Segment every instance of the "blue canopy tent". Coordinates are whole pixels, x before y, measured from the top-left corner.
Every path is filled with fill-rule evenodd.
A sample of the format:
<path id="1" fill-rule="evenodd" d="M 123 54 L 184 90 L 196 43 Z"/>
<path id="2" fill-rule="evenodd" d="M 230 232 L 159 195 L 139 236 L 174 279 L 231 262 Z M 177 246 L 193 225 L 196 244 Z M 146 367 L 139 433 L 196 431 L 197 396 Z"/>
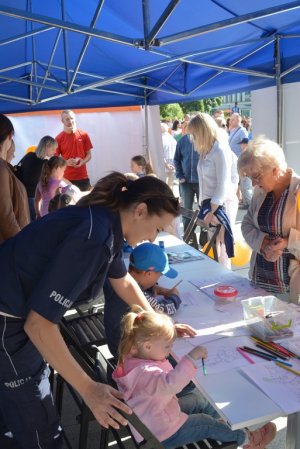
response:
<path id="1" fill-rule="evenodd" d="M 52 0 L 47 2 L 36 0 L 0 0 L 0 41 L 2 52 L 0 72 L 0 95 L 1 111 L 5 113 L 56 109 L 173 103 L 277 85 L 278 123 L 281 115 L 281 84 L 300 80 L 300 1 L 258 0 L 146 0 Z M 281 140 L 280 126 L 277 139 Z"/>

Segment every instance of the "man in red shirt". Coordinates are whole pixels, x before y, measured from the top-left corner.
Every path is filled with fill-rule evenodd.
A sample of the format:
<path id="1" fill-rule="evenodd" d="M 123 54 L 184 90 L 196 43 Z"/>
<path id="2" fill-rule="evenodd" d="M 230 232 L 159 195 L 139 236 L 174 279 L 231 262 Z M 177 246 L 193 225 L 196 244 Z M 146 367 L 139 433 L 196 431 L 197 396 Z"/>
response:
<path id="1" fill-rule="evenodd" d="M 74 184 L 82 191 L 88 191 L 91 187 L 86 167 L 86 163 L 91 159 L 91 154 L 92 144 L 88 135 L 85 131 L 77 129 L 76 124 L 76 120 L 74 112 L 70 110 L 64 110 L 61 114 L 61 120 L 64 126 L 64 130 L 55 138 L 58 144 L 56 155 L 60 155 L 67 160 L 67 167 L 64 174 L 64 177 Z"/>

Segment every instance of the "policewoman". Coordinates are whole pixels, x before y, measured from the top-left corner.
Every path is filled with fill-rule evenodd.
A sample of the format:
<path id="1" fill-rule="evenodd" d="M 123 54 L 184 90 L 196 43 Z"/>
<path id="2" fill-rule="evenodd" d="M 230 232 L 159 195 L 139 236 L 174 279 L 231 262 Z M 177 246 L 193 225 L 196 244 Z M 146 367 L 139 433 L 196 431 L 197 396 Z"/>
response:
<path id="1" fill-rule="evenodd" d="M 0 246 L 0 428 L 3 434 L 10 431 L 21 449 L 62 449 L 61 429 L 50 391 L 48 362 L 69 383 L 77 390 L 102 426 L 118 428 L 120 424 L 127 424 L 117 410 L 131 411 L 120 400 L 123 396 L 111 387 L 94 381 L 84 372 L 71 355 L 59 331 L 58 324 L 67 310 L 97 296 L 107 276 L 118 295 L 128 304 L 138 304 L 147 310 L 151 308 L 135 281 L 127 272 L 121 256 L 124 239 L 132 246 L 144 240 L 153 241 L 159 232 L 164 230 L 179 213 L 178 201 L 168 186 L 161 180 L 148 176 L 130 182 L 121 173 L 114 172 L 99 180 L 91 193 L 81 199 L 77 205 L 58 210 L 31 224 Z M 193 332 L 182 325 L 188 334 Z"/>

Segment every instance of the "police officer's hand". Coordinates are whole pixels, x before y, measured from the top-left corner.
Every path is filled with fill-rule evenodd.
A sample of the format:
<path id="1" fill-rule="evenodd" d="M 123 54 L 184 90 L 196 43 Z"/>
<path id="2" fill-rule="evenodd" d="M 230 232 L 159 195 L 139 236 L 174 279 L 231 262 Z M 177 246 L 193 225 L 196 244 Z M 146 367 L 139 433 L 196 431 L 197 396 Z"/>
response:
<path id="1" fill-rule="evenodd" d="M 127 425 L 126 419 L 119 413 L 117 409 L 120 409 L 126 413 L 131 415 L 131 409 L 124 403 L 120 399 L 124 398 L 120 392 L 108 385 L 92 381 L 87 391 L 83 395 L 84 400 L 94 415 L 96 419 L 104 428 L 108 428 L 110 426 L 116 429 L 120 428 L 119 424 L 123 425 Z"/>

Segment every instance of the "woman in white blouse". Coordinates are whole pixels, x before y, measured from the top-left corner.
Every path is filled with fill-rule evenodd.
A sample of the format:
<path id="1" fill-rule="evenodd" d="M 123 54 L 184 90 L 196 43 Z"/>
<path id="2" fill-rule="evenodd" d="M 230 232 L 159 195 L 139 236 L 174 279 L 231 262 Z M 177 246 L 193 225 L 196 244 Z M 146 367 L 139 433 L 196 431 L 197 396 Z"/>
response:
<path id="1" fill-rule="evenodd" d="M 199 196 L 200 208 L 204 200 L 209 200 L 211 211 L 205 216 L 204 220 L 206 224 L 216 224 L 216 218 L 214 214 L 219 206 L 226 206 L 226 202 L 233 198 L 235 194 L 232 179 L 232 166 L 233 162 L 232 153 L 228 141 L 224 132 L 218 126 L 212 117 L 205 113 L 200 113 L 191 119 L 188 128 L 190 133 L 193 137 L 195 149 L 199 154 L 198 170 L 199 184 Z M 220 262 L 229 268 L 230 262 L 227 256 L 224 243 L 220 252 Z M 235 217 L 231 217 L 231 224 L 234 224 Z M 230 210 L 225 210 L 229 219 Z"/>

